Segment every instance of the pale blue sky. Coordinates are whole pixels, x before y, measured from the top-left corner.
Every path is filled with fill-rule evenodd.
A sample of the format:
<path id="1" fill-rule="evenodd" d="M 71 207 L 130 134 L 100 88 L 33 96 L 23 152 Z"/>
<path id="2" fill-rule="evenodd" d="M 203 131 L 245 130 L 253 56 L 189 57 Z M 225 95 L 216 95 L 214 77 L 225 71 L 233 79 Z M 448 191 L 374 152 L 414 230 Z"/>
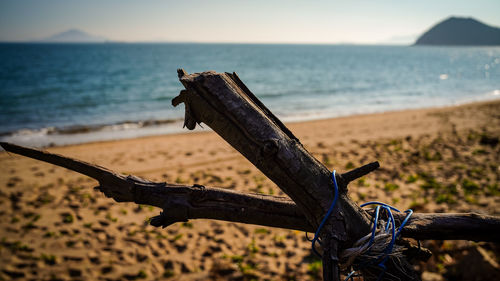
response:
<path id="1" fill-rule="evenodd" d="M 144 0 L 140 1 L 126 0 L 87 0 L 83 1 L 61 0 L 0 0 L 0 41 L 22 41 L 38 39 L 73 28 L 80 29 L 89 33 L 120 41 L 159 41 L 218 42 L 294 43 L 379 43 L 393 37 L 417 36 L 437 22 L 452 15 L 473 17 L 491 25 L 500 26 L 500 0 L 452 0 L 448 1 L 432 0 L 407 1 L 401 0 L 386 1 L 380 0 L 353 1 L 343 0 L 290 0 L 286 1 L 260 0 L 245 1 L 233 0 L 186 0 L 166 1 Z"/>

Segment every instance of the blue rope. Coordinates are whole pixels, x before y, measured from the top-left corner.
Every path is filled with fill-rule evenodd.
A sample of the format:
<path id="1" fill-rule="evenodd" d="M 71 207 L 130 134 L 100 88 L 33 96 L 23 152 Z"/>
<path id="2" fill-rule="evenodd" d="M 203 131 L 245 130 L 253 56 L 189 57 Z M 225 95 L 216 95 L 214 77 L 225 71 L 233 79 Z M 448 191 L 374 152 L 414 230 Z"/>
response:
<path id="1" fill-rule="evenodd" d="M 327 213 L 321 222 L 315 233 L 314 238 L 311 240 L 312 244 L 312 250 L 317 256 L 322 257 L 322 255 L 317 252 L 315 247 L 315 243 L 318 242 L 321 244 L 321 242 L 319 239 L 319 235 L 327 220 L 330 216 L 338 199 L 338 188 L 336 179 L 335 175 L 336 171 L 334 170 L 333 169 L 332 176 L 332 177 L 334 185 L 334 189 L 335 193 L 333 201 Z M 307 238 L 307 234 L 306 232 L 306 236 Z"/>
<path id="2" fill-rule="evenodd" d="M 384 251 L 382 255 L 375 259 L 377 261 L 381 261 L 376 265 L 382 270 L 377 279 L 377 280 L 381 280 L 386 270 L 385 262 L 388 260 L 389 256 L 393 249 L 395 244 L 396 239 L 398 238 L 402 230 L 409 220 L 413 213 L 413 210 L 411 209 L 404 211 L 407 215 L 400 225 L 396 230 L 395 220 L 391 210 L 398 212 L 401 211 L 385 203 L 374 201 L 373 201 L 362 204 L 361 207 L 372 205 L 376 205 L 373 224 L 372 233 L 369 243 L 369 247 L 373 244 L 380 216 L 380 209 L 384 210 L 387 214 L 388 220 L 385 226 L 385 231 L 388 231 L 391 226 L 391 240 Z M 347 275 L 345 281 L 353 280 L 354 275 L 355 271 L 353 271 Z M 368 266 L 370 264 L 366 264 L 362 267 Z"/>
<path id="3" fill-rule="evenodd" d="M 401 212 L 400 210 L 385 203 L 375 201 L 371 201 L 361 205 L 361 207 L 372 205 L 376 205 L 372 231 L 369 243 L 369 247 L 373 244 L 380 216 L 380 209 L 384 210 L 387 214 L 388 220 L 385 226 L 385 231 L 388 231 L 391 226 L 391 240 L 381 256 L 374 260 L 380 260 L 377 266 L 382 269 L 382 271 L 377 280 L 380 280 L 384 274 L 386 269 L 385 262 L 388 260 L 389 256 L 393 249 L 397 238 L 408 221 L 413 214 L 413 210 L 409 209 L 403 212 L 408 214 L 396 231 L 396 226 L 394 217 L 391 211 Z M 312 250 L 317 256 L 322 257 L 317 251 L 315 247 L 316 242 L 321 243 L 319 235 L 326 222 L 332 213 L 338 199 L 338 187 L 335 175 L 337 171 L 333 170 L 332 175 L 334 186 L 334 198 L 330 207 L 317 229 L 312 240 L 309 239 L 306 231 L 306 239 L 312 242 Z M 345 281 L 352 280 L 355 276 L 356 271 L 354 270 L 347 275 Z"/>
<path id="4" fill-rule="evenodd" d="M 384 207 L 387 211 L 389 215 L 390 221 L 392 224 L 392 234 L 391 241 L 384 251 L 383 257 L 382 261 L 377 265 L 384 270 L 382 271 L 384 272 L 386 268 L 385 263 L 393 249 L 395 243 L 396 237 L 395 221 L 391 211 L 390 212 L 390 208 L 384 206 Z M 389 225 L 389 221 L 387 223 L 386 230 L 387 232 L 387 228 Z"/>
<path id="5" fill-rule="evenodd" d="M 361 207 L 364 207 L 368 205 L 376 205 L 385 206 L 395 211 L 399 212 L 401 211 L 396 208 L 385 203 L 376 201 L 369 201 L 371 202 L 367 202 L 361 205 Z"/>
<path id="6" fill-rule="evenodd" d="M 369 243 L 369 247 L 370 246 L 373 244 L 377 227 L 377 225 L 379 217 L 380 206 L 377 206 L 376 209 L 375 214 L 375 218 L 373 222 L 373 226 L 372 233 Z"/>
<path id="7" fill-rule="evenodd" d="M 399 235 L 406 224 L 412 215 L 413 214 L 413 210 L 411 209 L 409 209 L 404 212 L 407 213 L 407 215 L 401 224 L 399 228 L 397 234 L 396 232 L 396 236 L 400 236 Z"/>

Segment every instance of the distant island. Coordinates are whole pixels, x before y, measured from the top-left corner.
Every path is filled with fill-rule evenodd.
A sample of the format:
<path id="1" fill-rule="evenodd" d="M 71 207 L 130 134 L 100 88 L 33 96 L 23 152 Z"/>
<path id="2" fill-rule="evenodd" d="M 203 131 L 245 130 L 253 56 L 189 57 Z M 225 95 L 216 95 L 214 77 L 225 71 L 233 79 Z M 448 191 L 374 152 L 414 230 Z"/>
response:
<path id="1" fill-rule="evenodd" d="M 451 17 L 437 24 L 418 38 L 414 45 L 418 45 L 465 46 L 487 46 L 500 45 L 500 28 L 490 26 L 472 18 Z"/>
<path id="2" fill-rule="evenodd" d="M 83 31 L 76 29 L 72 29 L 65 31 L 46 38 L 40 40 L 36 40 L 35 42 L 54 43 L 103 43 L 108 41 L 106 38 L 98 36 L 92 35 Z"/>

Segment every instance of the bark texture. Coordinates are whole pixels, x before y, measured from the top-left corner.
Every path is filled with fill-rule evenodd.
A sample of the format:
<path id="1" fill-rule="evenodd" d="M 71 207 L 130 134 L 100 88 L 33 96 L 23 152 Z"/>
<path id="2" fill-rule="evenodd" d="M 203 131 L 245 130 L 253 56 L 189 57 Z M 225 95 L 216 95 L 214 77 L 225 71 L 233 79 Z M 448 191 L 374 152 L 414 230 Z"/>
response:
<path id="1" fill-rule="evenodd" d="M 194 129 L 196 125 L 202 122 L 210 127 L 258 168 L 294 201 L 313 227 L 318 227 L 333 201 L 334 196 L 331 172 L 308 152 L 304 148 L 298 139 L 253 95 L 236 74 L 208 72 L 188 74 L 183 70 L 178 70 L 181 83 L 186 87 L 173 101 L 174 106 L 184 102 L 186 110 L 185 126 L 189 129 Z M 334 261 L 338 260 L 337 253 L 330 251 L 327 247 L 340 248 L 337 244 L 351 244 L 369 231 L 369 220 L 367 214 L 346 196 L 346 184 L 341 177 L 337 177 L 340 196 L 333 213 L 328 219 L 321 234 L 322 238 L 328 237 L 330 241 L 323 245 L 323 251 L 330 253 Z M 324 276 L 331 276 L 330 270 L 338 272 L 336 263 L 331 266 L 324 266 Z M 335 273 L 335 278 L 326 280 L 338 279 Z"/>

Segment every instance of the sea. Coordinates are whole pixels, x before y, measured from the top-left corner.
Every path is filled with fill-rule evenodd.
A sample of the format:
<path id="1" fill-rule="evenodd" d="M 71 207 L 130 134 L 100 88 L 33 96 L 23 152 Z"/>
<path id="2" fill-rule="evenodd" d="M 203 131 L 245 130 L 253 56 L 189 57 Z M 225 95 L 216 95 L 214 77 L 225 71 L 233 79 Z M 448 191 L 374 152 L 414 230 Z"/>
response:
<path id="1" fill-rule="evenodd" d="M 236 72 L 249 89 L 273 112 L 285 122 L 292 122 L 361 114 L 418 108 L 439 107 L 477 101 L 500 99 L 500 47 L 434 47 L 412 46 L 247 44 L 143 43 L 61 44 L 5 44 L 0 44 L 0 140 L 25 145 L 40 147 L 184 132 L 188 130 L 182 128 L 183 106 L 173 107 L 170 102 L 183 88 L 178 79 L 176 70 L 181 67 L 190 73 L 211 70 L 222 72 Z"/>

